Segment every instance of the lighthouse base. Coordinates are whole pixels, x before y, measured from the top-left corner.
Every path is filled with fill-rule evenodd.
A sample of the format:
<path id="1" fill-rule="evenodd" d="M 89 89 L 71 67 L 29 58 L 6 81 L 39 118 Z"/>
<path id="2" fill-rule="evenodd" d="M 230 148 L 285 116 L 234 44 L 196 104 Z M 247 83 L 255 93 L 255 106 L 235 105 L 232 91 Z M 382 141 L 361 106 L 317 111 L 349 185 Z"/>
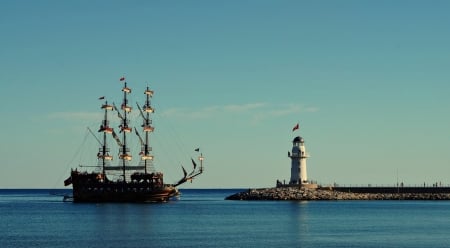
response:
<path id="1" fill-rule="evenodd" d="M 301 183 L 300 188 L 311 189 L 317 189 L 319 187 L 318 184 L 310 183 L 312 184 L 306 183 L 303 184 L 302 185 Z"/>
<path id="2" fill-rule="evenodd" d="M 304 183 L 300 184 L 296 183 L 285 184 L 278 180 L 277 179 L 276 186 L 277 188 L 294 187 L 298 188 L 311 189 L 315 189 L 319 188 L 319 185 L 315 183 Z"/>

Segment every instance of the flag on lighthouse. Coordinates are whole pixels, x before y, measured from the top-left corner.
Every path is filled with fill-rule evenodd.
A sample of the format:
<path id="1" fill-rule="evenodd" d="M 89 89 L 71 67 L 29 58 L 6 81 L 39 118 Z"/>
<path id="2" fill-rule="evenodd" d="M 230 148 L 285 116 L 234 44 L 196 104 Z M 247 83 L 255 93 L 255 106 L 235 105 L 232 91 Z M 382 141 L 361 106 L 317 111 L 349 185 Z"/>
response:
<path id="1" fill-rule="evenodd" d="M 292 130 L 293 132 L 298 129 L 299 129 L 299 123 L 297 123 L 293 128 Z"/>

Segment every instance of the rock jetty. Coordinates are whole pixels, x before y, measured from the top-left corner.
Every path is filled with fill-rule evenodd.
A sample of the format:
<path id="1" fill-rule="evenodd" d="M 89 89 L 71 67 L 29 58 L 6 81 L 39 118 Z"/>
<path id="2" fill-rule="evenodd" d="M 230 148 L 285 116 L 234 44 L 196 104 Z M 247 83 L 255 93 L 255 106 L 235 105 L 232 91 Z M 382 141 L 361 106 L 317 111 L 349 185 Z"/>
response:
<path id="1" fill-rule="evenodd" d="M 225 198 L 225 200 L 262 200 L 285 201 L 308 201 L 331 200 L 450 200 L 450 193 L 440 193 L 438 192 L 432 193 L 360 193 L 344 192 L 335 190 L 331 187 L 322 187 L 315 189 L 311 189 L 295 187 L 276 187 L 278 188 L 273 188 L 251 189 L 231 195 Z"/>

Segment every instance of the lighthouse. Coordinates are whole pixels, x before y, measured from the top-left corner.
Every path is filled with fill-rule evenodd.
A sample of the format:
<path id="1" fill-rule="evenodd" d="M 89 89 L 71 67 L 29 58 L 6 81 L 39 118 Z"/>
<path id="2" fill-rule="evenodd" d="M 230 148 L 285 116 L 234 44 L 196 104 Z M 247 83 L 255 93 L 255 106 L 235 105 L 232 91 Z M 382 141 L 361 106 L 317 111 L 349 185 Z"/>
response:
<path id="1" fill-rule="evenodd" d="M 291 159 L 291 176 L 289 184 L 297 184 L 301 185 L 304 184 L 308 184 L 307 175 L 306 164 L 306 160 L 308 156 L 306 153 L 306 151 L 303 138 L 299 136 L 298 136 L 294 138 L 293 142 L 292 153 L 287 154 Z"/>

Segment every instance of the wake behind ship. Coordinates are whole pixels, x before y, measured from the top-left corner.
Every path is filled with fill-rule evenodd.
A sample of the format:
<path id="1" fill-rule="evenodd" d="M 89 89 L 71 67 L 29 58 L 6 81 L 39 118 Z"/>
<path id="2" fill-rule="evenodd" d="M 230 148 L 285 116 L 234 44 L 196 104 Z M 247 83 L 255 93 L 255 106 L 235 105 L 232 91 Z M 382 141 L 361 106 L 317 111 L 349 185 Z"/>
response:
<path id="1" fill-rule="evenodd" d="M 128 96 L 132 90 L 127 85 L 125 78 L 123 77 L 119 80 L 125 84 L 122 89 L 123 95 L 122 103 L 119 110 L 114 103 L 110 104 L 105 100 L 100 109 L 105 113 L 98 132 L 102 133 L 101 139 L 96 138 L 100 146 L 97 154 L 98 164 L 92 172 L 85 171 L 71 170 L 70 177 L 64 181 L 64 186 L 73 185 L 73 202 L 166 202 L 171 198 L 179 194 L 177 186 L 189 181 L 203 173 L 203 157 L 201 153 L 199 157 L 200 167 L 192 158 L 193 170 L 189 173 L 182 167 L 184 175 L 179 181 L 173 184 L 165 184 L 163 177 L 163 173 L 156 170 L 153 164 L 153 160 L 152 149 L 150 145 L 150 135 L 155 129 L 152 124 L 151 114 L 154 113 L 150 100 L 154 92 L 147 87 L 144 93 L 146 97 L 145 102 L 142 106 L 136 104 L 143 122 L 141 126 L 143 134 L 142 136 L 135 127 L 134 131 L 140 141 L 141 149 L 139 154 L 140 160 L 138 165 L 133 165 L 131 152 L 127 142 L 128 137 L 133 131 L 130 122 L 129 116 L 132 110 L 131 106 L 128 102 Z M 114 166 L 112 162 L 114 158 L 111 154 L 108 141 L 110 135 L 114 139 L 119 149 L 118 159 L 120 164 Z M 117 115 L 120 120 L 119 131 L 119 136 L 110 125 L 109 112 L 117 111 Z M 106 97 L 100 97 L 101 101 Z"/>

